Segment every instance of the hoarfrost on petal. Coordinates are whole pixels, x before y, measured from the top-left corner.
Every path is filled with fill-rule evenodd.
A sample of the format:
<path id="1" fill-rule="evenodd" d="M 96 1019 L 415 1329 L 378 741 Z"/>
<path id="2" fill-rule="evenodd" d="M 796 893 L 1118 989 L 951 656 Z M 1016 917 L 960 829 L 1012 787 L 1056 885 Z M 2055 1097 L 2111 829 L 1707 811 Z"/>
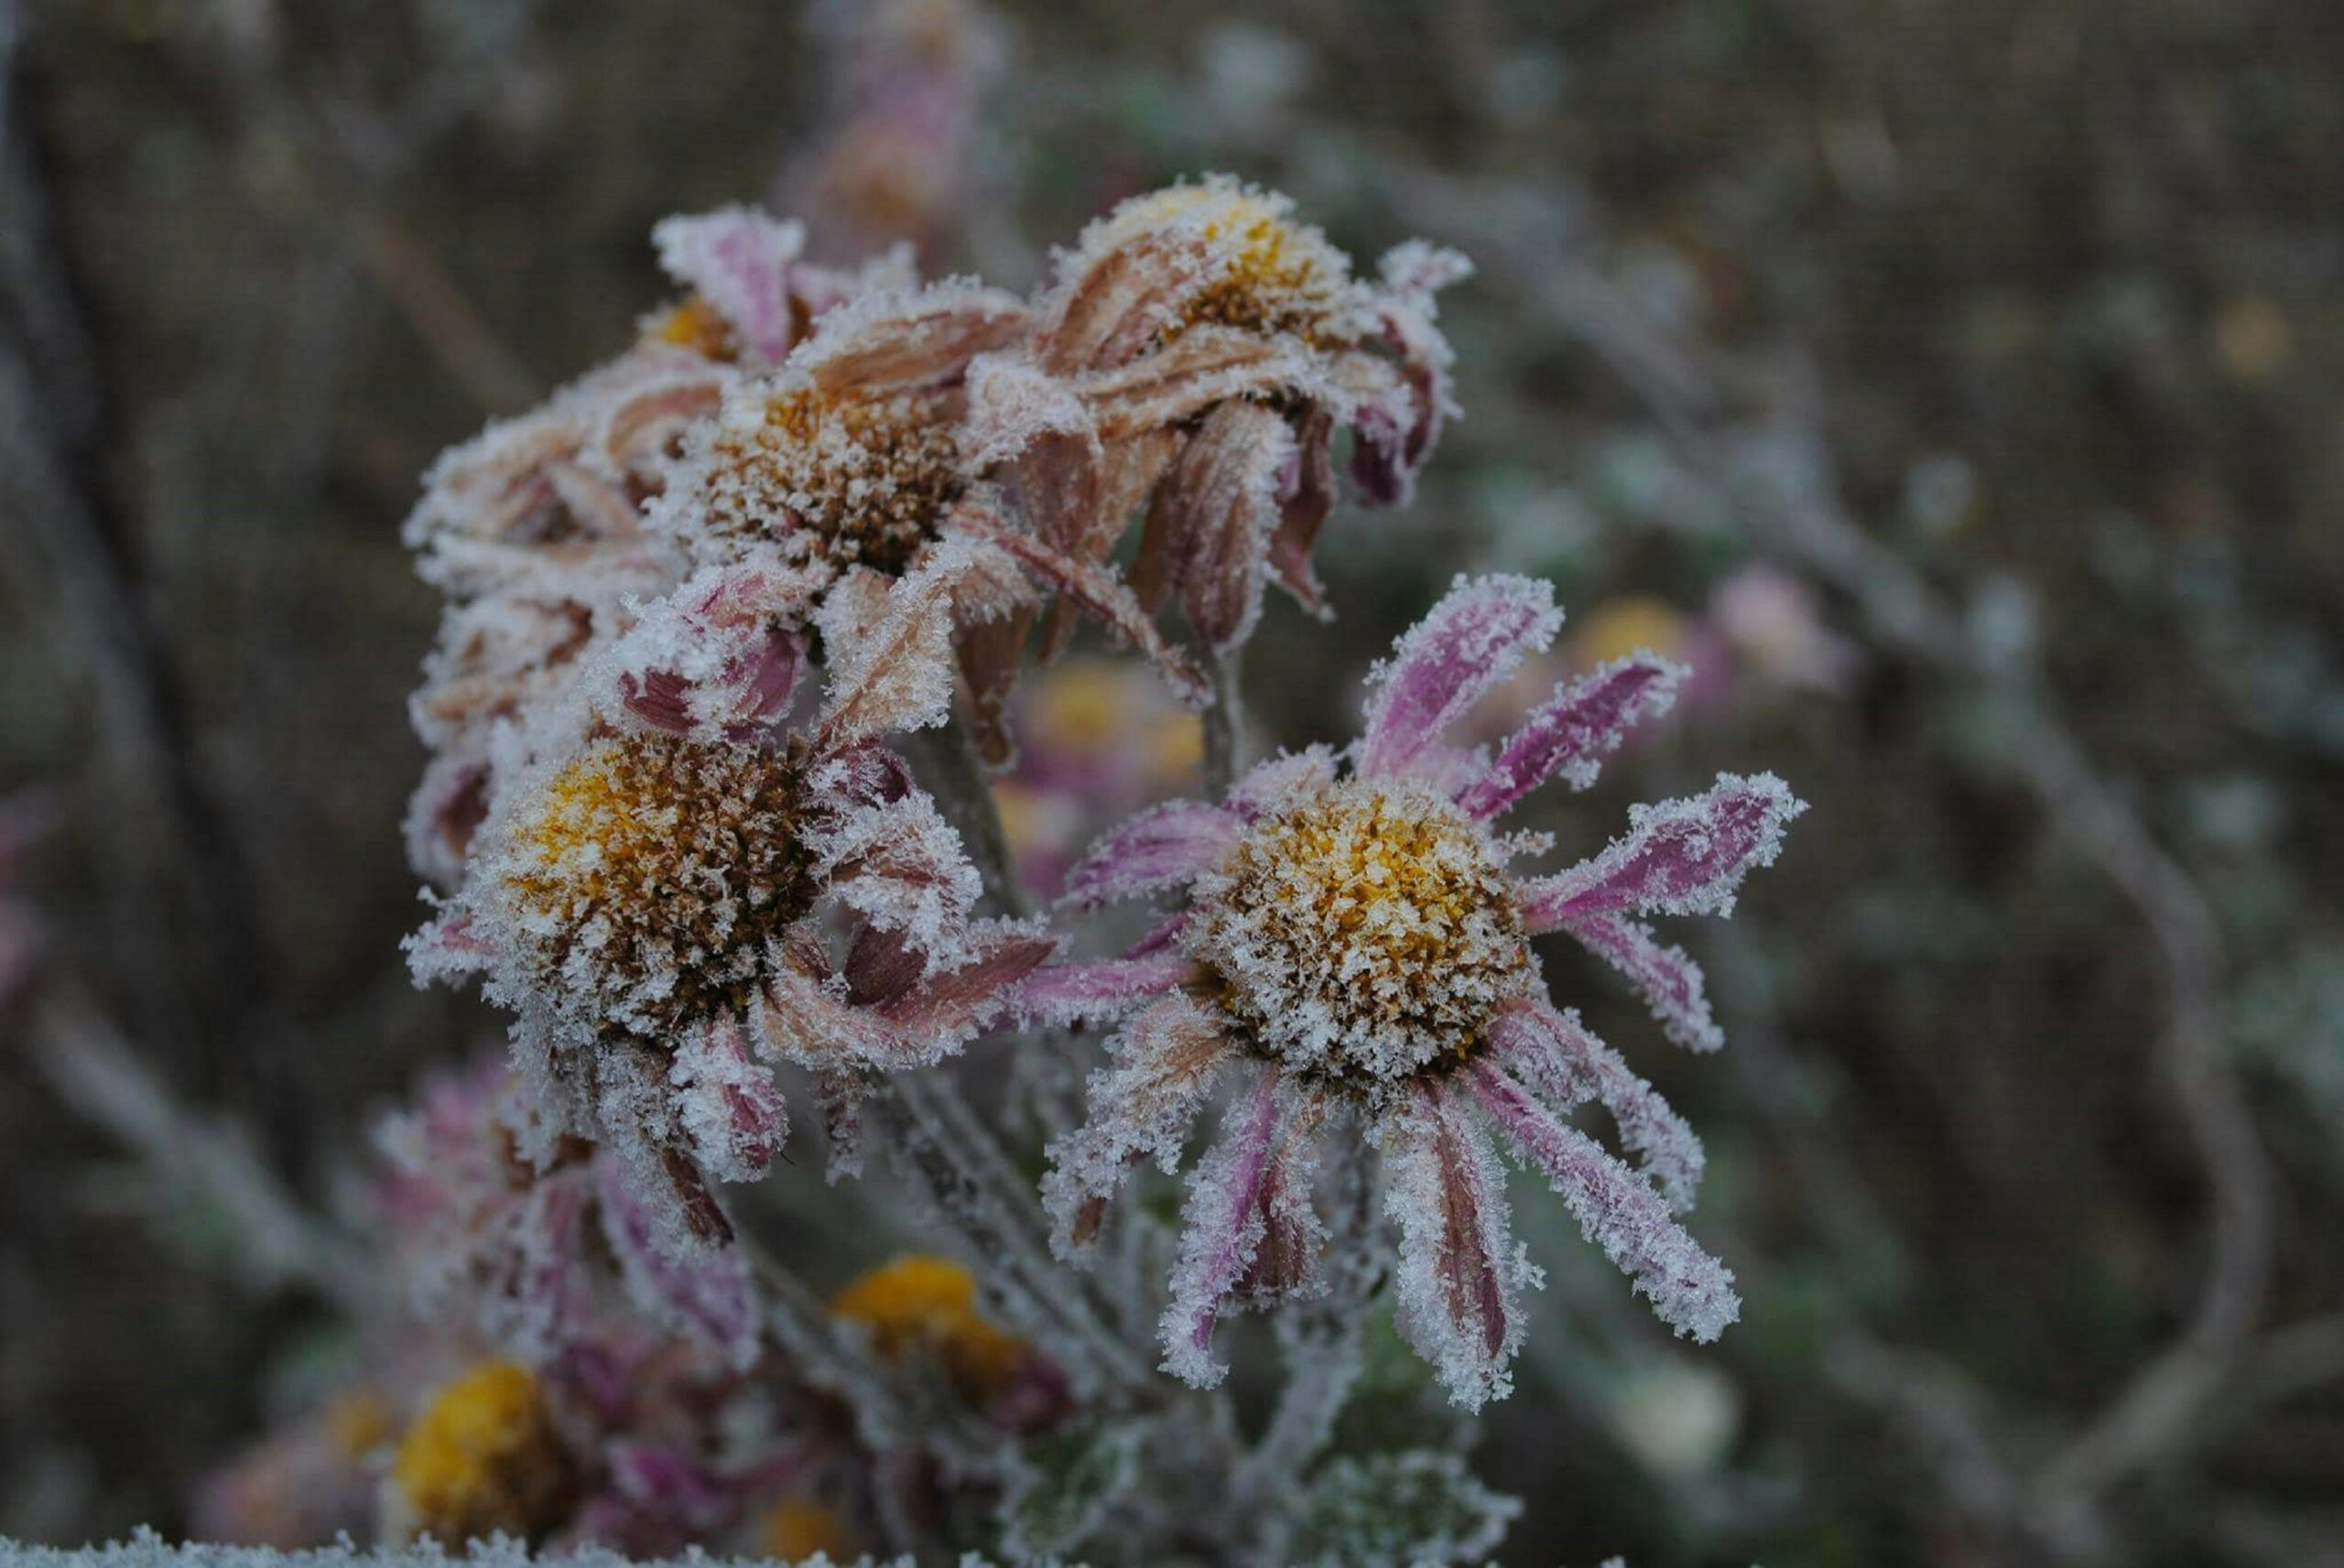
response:
<path id="1" fill-rule="evenodd" d="M 1110 1202 L 1139 1162 L 1154 1158 L 1167 1172 L 1175 1167 L 1188 1127 L 1221 1068 L 1235 1054 L 1216 1019 L 1185 994 L 1174 991 L 1132 1020 L 1107 1044 L 1115 1065 L 1091 1074 L 1088 1087 L 1089 1117 L 1082 1127 L 1052 1142 L 1041 1192 L 1053 1223 L 1052 1248 L 1060 1258 L 1075 1262 L 1088 1260 Z"/>
<path id="2" fill-rule="evenodd" d="M 1574 1128 L 1566 1125 L 1510 1076 L 1485 1063 L 1472 1069 L 1473 1094 L 1525 1162 L 1544 1173 L 1580 1223 L 1583 1231 L 1633 1282 L 1663 1321 L 1698 1342 L 1711 1342 L 1740 1315 L 1731 1271 L 1703 1250 L 1673 1217 L 1655 1187 Z"/>
<path id="3" fill-rule="evenodd" d="M 1067 902 L 1091 908 L 1184 884 L 1216 863 L 1236 841 L 1242 824 L 1226 809 L 1204 802 L 1176 801 L 1141 812 L 1099 839 L 1067 876 Z"/>
<path id="4" fill-rule="evenodd" d="M 791 309 L 788 271 L 804 251 L 805 228 L 796 221 L 782 221 L 737 204 L 705 214 L 671 216 L 657 223 L 652 233 L 662 267 L 679 283 L 697 290 L 765 364 L 778 364 L 794 347 L 798 324 Z"/>
<path id="5" fill-rule="evenodd" d="M 1595 783 L 1602 759 L 1616 750 L 1633 725 L 1666 711 L 1687 670 L 1640 651 L 1613 661 L 1578 680 L 1564 684 L 1503 743 L 1493 762 L 1459 795 L 1460 807 L 1481 821 L 1499 816 L 1550 777 L 1560 774 L 1573 789 L 1584 790 Z"/>
<path id="6" fill-rule="evenodd" d="M 1541 1000 L 1524 1000 L 1502 1005 L 1487 1026 L 1486 1039 L 1493 1058 L 1561 1112 L 1592 1098 L 1612 1115 L 1623 1146 L 1640 1157 L 1644 1169 L 1676 1212 L 1689 1210 L 1706 1165 L 1701 1140 L 1650 1084 L 1584 1026 L 1575 1010 L 1557 1011 Z"/>
<path id="7" fill-rule="evenodd" d="M 1568 931 L 1577 941 L 1620 970 L 1628 979 L 1672 1040 L 1697 1053 L 1718 1050 L 1724 1043 L 1723 1032 L 1715 1021 L 1699 965 L 1680 946 L 1664 944 L 1648 925 L 1620 915 L 1599 915 L 1572 921 Z"/>
<path id="8" fill-rule="evenodd" d="M 1280 1128 L 1282 1107 L 1278 1075 L 1264 1071 L 1252 1092 L 1232 1106 L 1220 1140 L 1190 1175 L 1181 1219 L 1181 1250 L 1170 1281 L 1169 1300 L 1158 1325 L 1165 1356 L 1162 1369 L 1199 1389 L 1218 1386 L 1228 1368 L 1211 1355 L 1211 1338 L 1220 1308 L 1253 1262 L 1267 1228 L 1261 1203 Z"/>
<path id="9" fill-rule="evenodd" d="M 1442 600 L 1396 643 L 1393 655 L 1370 671 L 1372 691 L 1357 764 L 1360 776 L 1372 777 L 1405 773 L 1478 698 L 1505 678 L 1527 654 L 1546 647 L 1563 622 L 1547 583 L 1522 577 L 1494 575 L 1472 579 L 1460 575 Z"/>
<path id="10" fill-rule="evenodd" d="M 1431 1081 L 1382 1118 L 1386 1211 L 1401 1230 L 1394 1281 L 1403 1336 L 1436 1368 L 1454 1401 L 1471 1411 L 1511 1391 L 1510 1363 L 1522 1340 L 1520 1292 L 1541 1283 L 1541 1276 L 1511 1234 L 1501 1172 L 1486 1136 L 1448 1085 Z"/>
<path id="11" fill-rule="evenodd" d="M 1765 773 L 1748 777 L 1724 774 L 1702 796 L 1630 807 L 1630 830 L 1599 855 L 1555 876 L 1525 884 L 1520 902 L 1525 918 L 1533 931 L 1552 930 L 1594 915 L 1615 914 L 1730 915 L 1736 891 L 1750 869 L 1770 865 L 1779 853 L 1784 827 L 1807 808 L 1776 775 Z"/>
<path id="12" fill-rule="evenodd" d="M 678 1254 L 663 1246 L 659 1225 L 615 1162 L 604 1158 L 595 1163 L 604 1239 L 620 1266 L 622 1279 L 637 1307 L 657 1322 L 696 1337 L 721 1353 L 735 1369 L 746 1369 L 760 1352 L 759 1317 L 746 1260 L 736 1245 Z"/>

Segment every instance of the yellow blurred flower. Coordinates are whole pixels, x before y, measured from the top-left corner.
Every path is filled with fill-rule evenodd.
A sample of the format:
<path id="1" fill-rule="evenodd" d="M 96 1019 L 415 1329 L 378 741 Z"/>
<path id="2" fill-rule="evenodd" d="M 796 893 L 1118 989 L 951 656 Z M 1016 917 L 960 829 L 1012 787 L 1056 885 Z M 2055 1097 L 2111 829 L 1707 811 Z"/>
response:
<path id="1" fill-rule="evenodd" d="M 1579 622 L 1570 640 L 1571 662 L 1589 666 L 1645 649 L 1665 658 L 1682 659 L 1689 641 L 1686 620 L 1680 612 L 1655 597 L 1631 594 L 1607 600 Z"/>
<path id="2" fill-rule="evenodd" d="M 855 1555 L 852 1540 L 835 1511 L 800 1495 L 786 1497 L 765 1513 L 759 1529 L 759 1547 L 765 1555 L 779 1563 L 794 1563 L 823 1552 L 841 1561 Z"/>
<path id="3" fill-rule="evenodd" d="M 521 1539 L 538 1535 L 555 1523 L 570 1495 L 570 1469 L 542 1390 L 529 1371 L 512 1362 L 492 1361 L 478 1365 L 439 1392 L 411 1424 L 400 1445 L 390 1476 L 390 1530 L 402 1539 L 428 1533 L 452 1546 L 500 1531 Z"/>
<path id="4" fill-rule="evenodd" d="M 1001 1389 L 1025 1356 L 1024 1343 L 992 1325 L 977 1311 L 975 1283 L 969 1271 L 948 1259 L 908 1253 L 855 1277 L 832 1301 L 832 1313 L 868 1329 L 875 1350 L 892 1359 L 921 1349 L 938 1355 L 962 1397 L 979 1400 Z"/>

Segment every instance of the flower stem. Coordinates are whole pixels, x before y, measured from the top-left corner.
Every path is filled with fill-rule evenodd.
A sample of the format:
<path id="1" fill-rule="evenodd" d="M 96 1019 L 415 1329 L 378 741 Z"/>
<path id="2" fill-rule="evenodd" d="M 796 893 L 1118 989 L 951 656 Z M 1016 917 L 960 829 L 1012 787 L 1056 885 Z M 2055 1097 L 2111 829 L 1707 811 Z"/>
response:
<path id="1" fill-rule="evenodd" d="M 1202 714 L 1206 780 L 1209 792 L 1215 800 L 1224 796 L 1244 766 L 1243 752 L 1245 718 L 1242 687 L 1243 644 L 1237 644 L 1222 654 L 1210 655 L 1208 662 L 1215 702 Z"/>

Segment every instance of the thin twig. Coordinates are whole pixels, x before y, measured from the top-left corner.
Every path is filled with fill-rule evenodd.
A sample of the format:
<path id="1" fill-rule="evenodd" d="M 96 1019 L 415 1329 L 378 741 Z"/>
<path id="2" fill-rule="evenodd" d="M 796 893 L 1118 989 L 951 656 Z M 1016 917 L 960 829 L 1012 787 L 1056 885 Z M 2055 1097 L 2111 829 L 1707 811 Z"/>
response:
<path id="1" fill-rule="evenodd" d="M 1214 800 L 1224 796 L 1243 770 L 1245 713 L 1242 687 L 1243 643 L 1206 658 L 1214 701 L 1202 716 L 1207 789 Z"/>

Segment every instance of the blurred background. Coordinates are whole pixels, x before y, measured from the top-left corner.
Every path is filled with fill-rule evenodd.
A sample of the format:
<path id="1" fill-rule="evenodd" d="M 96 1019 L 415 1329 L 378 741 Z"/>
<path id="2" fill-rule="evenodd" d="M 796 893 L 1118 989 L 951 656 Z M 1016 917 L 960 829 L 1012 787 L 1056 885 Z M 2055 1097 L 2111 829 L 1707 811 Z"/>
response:
<path id="1" fill-rule="evenodd" d="M 1741 1273 L 1745 1320 L 1712 1349 L 1672 1343 L 1587 1248 L 1538 1246 L 1552 1272 L 1515 1396 L 1481 1422 L 1478 1468 L 1529 1502 L 1505 1560 L 1579 1564 L 2328 1564 L 2344 1556 L 2344 11 L 2310 0 L 1253 0 L 1248 4 L 474 0 L 0 1 L 0 1534 L 58 1541 L 186 1523 L 198 1478 L 270 1419 L 271 1377 L 320 1330 L 317 1302 L 229 1259 L 200 1204 L 173 1209 L 122 1166 L 123 1096 L 97 1131 L 41 1067 L 42 1018 L 105 1019 L 185 1108 L 147 1108 L 157 1143 L 233 1124 L 293 1189 L 321 1199 L 420 1069 L 460 1059 L 495 1026 L 469 1000 L 412 990 L 396 944 L 419 915 L 398 821 L 422 758 L 403 711 L 437 613 L 396 534 L 434 453 L 622 347 L 666 293 L 646 238 L 659 215 L 747 200 L 801 213 L 831 260 L 908 239 L 928 266 L 1026 287 L 1090 215 L 1180 173 L 1225 168 L 1286 189 L 1355 255 L 1419 233 L 1473 255 L 1480 275 L 1442 299 L 1464 411 L 1407 511 L 1337 517 L 1318 555 L 1341 619 L 1324 633 L 1276 602 L 1250 659 L 1259 740 L 1342 735 L 1362 668 L 1462 569 L 1550 576 L 1574 616 L 1554 668 L 1647 643 L 1698 671 L 1679 714 L 1592 793 L 1549 807 L 1565 848 L 1601 844 L 1632 799 L 1771 766 L 1815 806 L 1731 925 L 1695 931 L 1732 1043 L 1720 1058 L 1674 1054 L 1605 975 L 1553 954 L 1549 975 L 1709 1139 L 1714 1169 L 1693 1228 Z M 1145 795 L 1183 784 L 1179 738 L 1141 731 L 1110 667 L 1079 662 L 1034 693 L 1028 753 Z M 1039 776 L 1010 786 L 1013 825 L 1042 873 L 1089 828 Z M 1525 1229 L 1569 1227 L 1518 1182 Z"/>

